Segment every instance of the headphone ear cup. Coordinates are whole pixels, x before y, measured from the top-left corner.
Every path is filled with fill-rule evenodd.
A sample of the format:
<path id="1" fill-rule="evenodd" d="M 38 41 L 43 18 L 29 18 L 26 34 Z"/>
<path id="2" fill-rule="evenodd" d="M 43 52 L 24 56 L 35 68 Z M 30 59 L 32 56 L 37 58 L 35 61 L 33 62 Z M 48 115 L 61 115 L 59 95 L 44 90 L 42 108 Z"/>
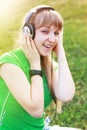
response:
<path id="1" fill-rule="evenodd" d="M 30 31 L 30 33 L 32 37 L 33 40 L 35 36 L 35 29 L 33 24 L 29 24 L 28 27 Z"/>

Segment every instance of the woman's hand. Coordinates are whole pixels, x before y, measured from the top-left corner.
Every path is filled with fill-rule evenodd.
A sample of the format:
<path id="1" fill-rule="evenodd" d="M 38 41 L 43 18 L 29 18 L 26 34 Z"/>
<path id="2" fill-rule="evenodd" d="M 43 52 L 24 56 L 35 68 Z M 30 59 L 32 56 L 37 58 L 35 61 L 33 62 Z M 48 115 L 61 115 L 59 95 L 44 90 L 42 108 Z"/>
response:
<path id="1" fill-rule="evenodd" d="M 38 51 L 37 50 L 33 40 L 31 39 L 29 39 L 29 35 L 23 35 L 23 39 L 22 46 L 23 51 L 25 54 L 25 55 L 29 62 L 31 67 L 31 69 L 41 69 L 40 62 L 40 56 Z"/>
<path id="2" fill-rule="evenodd" d="M 56 53 L 57 57 L 60 49 L 61 50 L 63 47 L 63 29 L 59 30 L 58 42 L 54 48 L 53 47 L 53 51 Z"/>

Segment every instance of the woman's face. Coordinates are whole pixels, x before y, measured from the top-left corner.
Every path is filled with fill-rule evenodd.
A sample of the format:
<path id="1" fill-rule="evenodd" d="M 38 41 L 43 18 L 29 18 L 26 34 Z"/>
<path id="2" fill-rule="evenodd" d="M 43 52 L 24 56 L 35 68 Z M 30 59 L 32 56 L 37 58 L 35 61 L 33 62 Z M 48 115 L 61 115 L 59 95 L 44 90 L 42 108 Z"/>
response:
<path id="1" fill-rule="evenodd" d="M 58 43 L 58 38 L 59 32 L 58 28 L 54 28 L 56 27 L 52 25 L 53 26 L 47 27 L 47 26 L 36 29 L 34 41 L 37 49 L 40 55 L 45 56 L 49 55 L 49 54 L 52 50 Z"/>

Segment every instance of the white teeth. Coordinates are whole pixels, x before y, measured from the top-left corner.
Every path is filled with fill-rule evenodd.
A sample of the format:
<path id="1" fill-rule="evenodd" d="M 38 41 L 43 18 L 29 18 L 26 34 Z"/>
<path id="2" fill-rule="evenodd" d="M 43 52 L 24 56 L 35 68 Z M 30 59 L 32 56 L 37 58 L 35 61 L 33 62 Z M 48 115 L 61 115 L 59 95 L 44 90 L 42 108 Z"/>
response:
<path id="1" fill-rule="evenodd" d="M 52 46 L 46 45 L 44 46 L 50 48 Z"/>

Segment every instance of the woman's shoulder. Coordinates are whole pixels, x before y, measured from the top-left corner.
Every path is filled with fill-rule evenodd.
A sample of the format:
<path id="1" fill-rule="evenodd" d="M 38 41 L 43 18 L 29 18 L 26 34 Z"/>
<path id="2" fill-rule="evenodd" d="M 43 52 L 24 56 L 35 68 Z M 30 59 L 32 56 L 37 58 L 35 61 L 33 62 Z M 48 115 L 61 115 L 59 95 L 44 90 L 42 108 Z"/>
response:
<path id="1" fill-rule="evenodd" d="M 18 49 L 14 49 L 1 55 L 0 58 L 0 65 L 6 63 L 10 63 L 17 64 L 19 66 L 23 64 L 21 63 L 26 63 L 27 61 L 27 60 L 21 48 L 16 48 Z"/>
<path id="2" fill-rule="evenodd" d="M 15 59 L 14 58 L 12 54 L 13 53 L 14 55 L 14 52 L 18 51 L 16 50 L 17 49 L 6 52 L 0 56 L 0 64 L 1 64 L 9 62 L 14 62 Z"/>

